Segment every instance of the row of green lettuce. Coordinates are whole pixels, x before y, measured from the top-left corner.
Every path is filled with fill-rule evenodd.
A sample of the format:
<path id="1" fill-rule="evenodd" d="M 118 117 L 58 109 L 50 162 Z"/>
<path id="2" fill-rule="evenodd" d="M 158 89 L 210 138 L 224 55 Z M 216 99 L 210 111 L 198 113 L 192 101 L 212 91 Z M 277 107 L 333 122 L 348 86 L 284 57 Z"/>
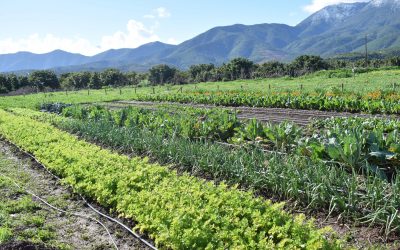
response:
<path id="1" fill-rule="evenodd" d="M 239 190 L 233 186 L 229 188 L 223 183 L 216 185 L 185 174 L 179 175 L 166 167 L 149 163 L 146 159 L 126 157 L 83 141 L 46 123 L 41 122 L 0 110 L 0 134 L 32 154 L 52 171 L 63 178 L 64 182 L 72 185 L 77 192 L 94 199 L 102 205 L 110 208 L 122 216 L 136 221 L 138 229 L 149 234 L 160 248 L 185 249 L 340 249 L 342 244 L 331 237 L 327 229 L 316 229 L 312 221 L 305 221 L 303 214 L 293 217 L 282 210 L 282 204 L 272 204 L 270 201 L 254 197 L 252 193 Z"/>
<path id="2" fill-rule="evenodd" d="M 253 120 L 245 122 L 238 119 L 234 111 L 219 109 L 203 109 L 187 107 L 163 106 L 153 109 L 132 107 L 115 110 L 110 110 L 101 106 L 83 106 L 77 105 L 71 106 L 64 104 L 47 104 L 42 106 L 42 110 L 58 113 L 66 117 L 88 120 L 106 120 L 122 127 L 134 127 L 145 128 L 166 137 L 178 136 L 193 140 L 203 139 L 226 142 L 240 145 L 251 144 L 259 146 L 264 149 L 296 154 L 312 158 L 313 160 L 332 161 L 342 165 L 349 171 L 373 173 L 390 181 L 396 176 L 400 165 L 400 137 L 399 132 L 400 120 L 385 120 L 374 118 L 369 119 L 355 118 L 334 118 L 316 122 L 310 127 L 304 128 L 285 122 L 278 124 L 264 124 Z"/>
<path id="3" fill-rule="evenodd" d="M 108 119 L 74 119 L 47 113 L 18 109 L 11 109 L 16 114 L 51 123 L 66 131 L 76 134 L 83 138 L 122 152 L 129 154 L 150 156 L 152 160 L 167 165 L 172 164 L 173 168 L 201 177 L 218 181 L 224 181 L 231 185 L 239 184 L 241 187 L 254 189 L 257 193 L 283 200 L 291 200 L 290 208 L 305 209 L 314 212 L 322 211 L 328 216 L 338 216 L 345 221 L 351 221 L 366 225 L 377 225 L 385 227 L 382 234 L 386 237 L 398 232 L 400 221 L 398 210 L 400 203 L 400 178 L 396 176 L 390 182 L 374 174 L 361 175 L 355 171 L 348 171 L 341 163 L 316 161 L 309 157 L 305 157 L 295 154 L 264 153 L 261 147 L 244 146 L 233 149 L 208 140 L 193 140 L 177 135 L 167 136 L 154 130 L 139 126 L 121 126 Z"/>

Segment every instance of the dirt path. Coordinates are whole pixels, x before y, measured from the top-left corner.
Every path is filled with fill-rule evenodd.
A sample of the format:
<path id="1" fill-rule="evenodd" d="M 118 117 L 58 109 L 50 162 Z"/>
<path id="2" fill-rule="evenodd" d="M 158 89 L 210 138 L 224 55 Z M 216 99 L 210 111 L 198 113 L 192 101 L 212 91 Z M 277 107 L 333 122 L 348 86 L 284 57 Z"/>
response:
<path id="1" fill-rule="evenodd" d="M 30 158 L 27 157 L 12 146 L 5 142 L 0 140 L 0 159 L 2 162 L 0 169 L 1 173 L 13 179 L 51 204 L 69 212 L 77 213 L 95 218 L 100 221 L 107 227 L 111 234 L 119 249 L 147 249 L 145 245 L 114 223 L 99 217 L 94 211 L 87 207 L 81 199 L 72 193 L 65 186 L 61 186 L 54 178 Z M 61 247 L 67 249 L 114 249 L 111 239 L 104 228 L 99 224 L 93 221 L 67 214 L 56 212 L 33 197 L 29 196 L 34 202 L 40 208 L 38 212 L 45 220 L 43 226 L 28 230 L 41 230 L 41 228 L 50 228 L 54 235 L 51 246 Z M 15 238 L 5 244 L 0 244 L 0 249 L 36 249 L 34 248 L 17 248 L 23 246 L 27 247 L 27 243 L 21 243 Z M 15 234 L 25 235 L 24 229 L 26 225 L 18 225 Z M 100 211 L 105 212 L 105 210 L 97 207 Z M 31 236 L 35 238 L 35 233 Z"/>
<path id="2" fill-rule="evenodd" d="M 209 105 L 195 104 L 165 103 L 132 101 L 115 101 L 117 102 L 107 103 L 107 106 L 113 108 L 120 108 L 128 106 L 155 108 L 159 105 L 166 105 L 187 106 L 199 108 L 214 108 L 216 107 L 229 109 L 238 111 L 238 119 L 256 119 L 263 122 L 269 122 L 276 123 L 284 121 L 288 121 L 300 125 L 304 126 L 310 123 L 314 119 L 323 119 L 333 117 L 363 117 L 368 118 L 375 117 L 400 118 L 397 116 L 375 115 L 355 113 L 357 114 L 345 112 L 330 112 L 314 110 L 280 109 L 282 108 L 264 108 L 242 107 L 228 107 Z"/>

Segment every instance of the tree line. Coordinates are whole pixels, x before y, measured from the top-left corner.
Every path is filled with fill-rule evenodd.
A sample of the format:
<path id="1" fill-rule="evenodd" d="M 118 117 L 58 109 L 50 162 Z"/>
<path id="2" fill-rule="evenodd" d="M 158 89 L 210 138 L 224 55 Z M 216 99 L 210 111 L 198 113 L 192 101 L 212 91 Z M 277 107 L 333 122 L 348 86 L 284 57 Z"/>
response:
<path id="1" fill-rule="evenodd" d="M 147 73 L 127 72 L 122 72 L 116 69 L 107 69 L 101 72 L 74 72 L 57 75 L 53 72 L 48 70 L 41 70 L 32 72 L 28 75 L 4 74 L 0 74 L 0 94 L 4 94 L 21 89 L 27 89 L 27 92 L 42 91 L 52 89 L 74 90 L 86 88 L 94 89 L 98 89 L 106 87 L 113 87 L 144 84 L 154 85 L 165 84 L 181 84 L 203 82 L 230 81 L 241 79 L 254 79 L 278 77 L 286 76 L 291 77 L 296 77 L 322 70 L 343 69 L 365 68 L 365 66 L 375 68 L 387 66 L 400 66 L 400 57 L 395 57 L 383 59 L 374 59 L 367 62 L 363 59 L 353 60 L 329 59 L 324 59 L 318 56 L 308 55 L 303 55 L 298 57 L 290 63 L 286 63 L 275 61 L 258 64 L 244 58 L 236 58 L 220 66 L 216 66 L 212 64 L 203 64 L 193 65 L 187 70 L 183 71 L 165 64 L 152 67 Z"/>

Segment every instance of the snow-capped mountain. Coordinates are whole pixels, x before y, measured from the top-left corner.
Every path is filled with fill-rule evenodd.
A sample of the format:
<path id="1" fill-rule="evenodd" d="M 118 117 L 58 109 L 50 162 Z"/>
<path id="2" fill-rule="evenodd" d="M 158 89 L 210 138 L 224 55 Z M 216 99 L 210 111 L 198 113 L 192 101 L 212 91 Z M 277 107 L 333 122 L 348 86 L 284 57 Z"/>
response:
<path id="1" fill-rule="evenodd" d="M 398 8 L 400 7 L 400 0 L 373 0 L 369 2 L 370 7 L 371 6 L 378 7 L 382 7 L 386 5 L 387 6 Z"/>

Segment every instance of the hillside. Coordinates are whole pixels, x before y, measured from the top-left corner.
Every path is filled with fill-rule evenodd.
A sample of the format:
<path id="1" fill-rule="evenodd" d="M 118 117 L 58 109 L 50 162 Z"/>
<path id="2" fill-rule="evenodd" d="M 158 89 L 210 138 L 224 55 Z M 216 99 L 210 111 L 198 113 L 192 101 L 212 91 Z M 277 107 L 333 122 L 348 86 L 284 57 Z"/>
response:
<path id="1" fill-rule="evenodd" d="M 172 45 L 156 42 L 146 44 L 134 49 L 123 49 L 109 50 L 91 57 L 60 51 L 55 51 L 40 55 L 24 52 L 4 55 L 0 55 L 0 71 L 4 72 L 11 71 L 55 68 L 59 71 L 100 70 L 110 67 L 118 68 L 124 70 L 145 70 L 154 65 L 164 63 L 170 64 L 180 68 L 187 68 L 192 64 L 207 63 L 221 64 L 237 57 L 244 57 L 259 63 L 260 62 L 275 60 L 288 61 L 301 54 L 312 54 L 330 57 L 338 54 L 360 52 L 364 49 L 366 35 L 368 35 L 368 46 L 371 51 L 388 50 L 400 47 L 400 0 L 373 0 L 369 2 L 332 5 L 314 13 L 296 26 L 290 26 L 283 24 L 268 24 L 246 25 L 237 24 L 223 27 L 216 27 L 178 45 Z"/>

